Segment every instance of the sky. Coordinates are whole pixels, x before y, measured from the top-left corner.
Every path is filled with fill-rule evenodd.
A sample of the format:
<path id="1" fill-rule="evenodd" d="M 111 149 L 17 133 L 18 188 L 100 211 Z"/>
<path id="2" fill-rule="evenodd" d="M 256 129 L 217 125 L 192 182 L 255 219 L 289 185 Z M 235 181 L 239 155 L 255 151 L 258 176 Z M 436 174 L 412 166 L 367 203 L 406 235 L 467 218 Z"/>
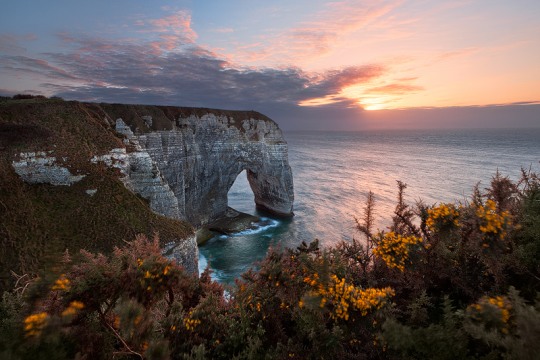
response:
<path id="1" fill-rule="evenodd" d="M 135 103 L 249 110 L 257 110 L 271 117 L 286 130 L 355 130 L 385 128 L 526 127 L 540 127 L 540 0 L 459 0 L 455 1 L 415 0 L 351 0 L 333 1 L 311 0 L 179 0 L 175 1 L 119 0 L 109 1 L 56 0 L 52 1 L 26 0 L 5 3 L 0 14 L 0 94 L 32 93 L 84 101 Z"/>

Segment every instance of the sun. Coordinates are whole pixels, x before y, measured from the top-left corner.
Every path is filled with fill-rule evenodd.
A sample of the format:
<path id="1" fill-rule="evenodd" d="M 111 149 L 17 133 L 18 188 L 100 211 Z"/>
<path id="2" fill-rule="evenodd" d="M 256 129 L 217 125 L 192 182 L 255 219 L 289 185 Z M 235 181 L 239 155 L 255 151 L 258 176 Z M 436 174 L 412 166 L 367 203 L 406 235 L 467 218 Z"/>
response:
<path id="1" fill-rule="evenodd" d="M 363 109 L 369 111 L 384 110 L 385 108 L 384 104 L 370 104 L 372 105 L 367 105 L 363 106 Z"/>
<path id="2" fill-rule="evenodd" d="M 371 111 L 382 110 L 387 108 L 385 99 L 381 97 L 365 97 L 363 98 L 362 98 L 357 101 L 358 105 L 364 109 L 364 110 Z"/>

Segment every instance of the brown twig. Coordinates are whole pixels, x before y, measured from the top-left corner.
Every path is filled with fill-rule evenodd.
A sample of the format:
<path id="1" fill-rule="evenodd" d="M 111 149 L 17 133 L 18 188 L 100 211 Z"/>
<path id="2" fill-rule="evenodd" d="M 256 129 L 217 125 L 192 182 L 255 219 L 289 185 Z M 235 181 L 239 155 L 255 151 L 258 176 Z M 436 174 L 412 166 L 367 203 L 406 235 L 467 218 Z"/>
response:
<path id="1" fill-rule="evenodd" d="M 101 322 L 105 325 L 122 344 L 127 351 L 125 352 L 114 352 L 119 354 L 121 353 L 125 353 L 134 355 L 138 356 L 142 359 L 144 359 L 143 355 L 131 349 L 124 339 L 121 336 L 106 320 L 102 311 L 98 310 L 100 317 Z"/>

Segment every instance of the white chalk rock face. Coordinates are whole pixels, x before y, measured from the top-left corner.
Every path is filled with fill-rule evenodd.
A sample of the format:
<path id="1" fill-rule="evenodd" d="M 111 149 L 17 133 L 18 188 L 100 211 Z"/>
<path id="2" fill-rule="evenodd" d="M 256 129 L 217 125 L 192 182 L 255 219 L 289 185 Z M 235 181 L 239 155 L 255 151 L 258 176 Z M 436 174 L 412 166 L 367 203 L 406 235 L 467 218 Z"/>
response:
<path id="1" fill-rule="evenodd" d="M 11 162 L 16 173 L 26 182 L 32 184 L 47 184 L 69 186 L 85 177 L 85 175 L 73 175 L 68 168 L 58 165 L 54 156 L 50 156 L 51 151 L 47 152 L 41 151 L 35 152 L 23 152 L 19 154 L 19 160 Z"/>
<path id="2" fill-rule="evenodd" d="M 156 213 L 175 219 L 180 219 L 179 207 L 177 199 L 168 184 L 163 178 L 155 163 L 147 152 L 143 150 L 139 147 L 135 138 L 130 141 L 134 142 L 136 150 L 129 153 L 123 148 L 112 149 L 109 154 L 98 156 L 94 156 L 90 161 L 94 163 L 103 162 L 108 166 L 114 168 L 118 168 L 123 176 L 120 178 L 126 187 L 149 201 L 150 207 Z"/>
<path id="3" fill-rule="evenodd" d="M 151 167 L 149 160 L 158 170 L 154 170 L 172 190 L 177 201 L 180 219 L 186 220 L 195 226 L 203 225 L 223 216 L 227 208 L 227 193 L 240 173 L 245 169 L 249 182 L 254 194 L 257 207 L 280 216 L 292 216 L 294 195 L 292 174 L 288 161 L 288 147 L 278 126 L 272 120 L 251 118 L 243 120 L 236 120 L 227 116 L 220 116 L 210 113 L 199 117 L 195 116 L 176 119 L 171 130 L 162 130 L 137 133 L 137 129 L 130 129 L 122 119 L 116 119 L 116 130 L 127 137 L 140 153 L 140 159 L 130 159 L 130 163 L 147 169 Z M 146 124 L 153 123 L 149 117 L 145 117 Z M 150 159 L 142 158 L 148 154 Z"/>

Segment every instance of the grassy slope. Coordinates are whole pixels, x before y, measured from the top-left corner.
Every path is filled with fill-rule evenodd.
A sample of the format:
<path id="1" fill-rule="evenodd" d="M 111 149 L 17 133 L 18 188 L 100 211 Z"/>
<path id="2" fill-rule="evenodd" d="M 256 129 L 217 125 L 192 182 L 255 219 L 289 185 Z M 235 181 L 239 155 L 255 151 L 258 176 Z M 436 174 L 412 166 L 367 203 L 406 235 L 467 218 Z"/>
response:
<path id="1" fill-rule="evenodd" d="M 89 250 L 107 252 L 124 240 L 131 240 L 137 232 L 151 235 L 158 231 L 162 242 L 185 237 L 194 232 L 189 224 L 160 216 L 151 212 L 146 202 L 126 189 L 120 181 L 116 172 L 101 165 L 91 164 L 89 160 L 93 155 L 106 153 L 112 148 L 123 147 L 121 139 L 112 131 L 100 106 L 55 100 L 38 99 L 2 101 L 0 105 L 0 288 L 12 280 L 9 271 L 13 270 L 19 273 L 36 273 L 54 263 L 62 252 L 68 248 L 72 254 L 82 247 Z M 53 150 L 52 156 L 69 168 L 72 174 L 88 174 L 83 180 L 71 186 L 29 185 L 23 182 L 13 170 L 11 163 L 20 151 L 33 151 Z M 93 198 L 84 192 L 88 189 L 98 189 Z"/>

